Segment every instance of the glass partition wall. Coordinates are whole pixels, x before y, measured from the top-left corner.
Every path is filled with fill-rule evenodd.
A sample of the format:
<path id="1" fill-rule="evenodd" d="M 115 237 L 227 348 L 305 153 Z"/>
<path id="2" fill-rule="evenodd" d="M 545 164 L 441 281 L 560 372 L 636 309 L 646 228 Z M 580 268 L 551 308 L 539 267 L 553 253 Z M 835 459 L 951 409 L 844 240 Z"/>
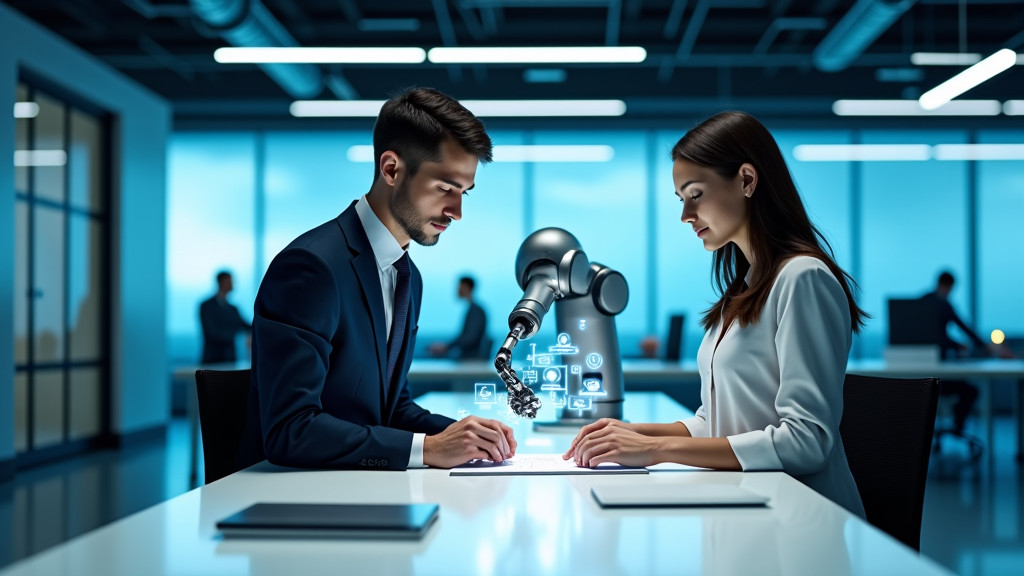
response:
<path id="1" fill-rule="evenodd" d="M 109 170 L 109 121 L 101 112 L 24 81 L 17 86 L 15 162 L 15 397 L 15 445 L 19 466 L 84 449 L 104 437 L 109 430 L 108 338 Z"/>

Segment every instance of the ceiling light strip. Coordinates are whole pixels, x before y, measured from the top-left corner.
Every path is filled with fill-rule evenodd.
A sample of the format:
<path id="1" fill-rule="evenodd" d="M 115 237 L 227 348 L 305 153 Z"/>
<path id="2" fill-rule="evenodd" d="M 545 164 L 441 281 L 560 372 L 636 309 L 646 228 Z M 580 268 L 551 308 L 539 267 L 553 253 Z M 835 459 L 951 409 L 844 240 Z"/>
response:
<path id="1" fill-rule="evenodd" d="M 1012 50 L 1004 48 L 921 95 L 919 100 L 921 107 L 927 110 L 935 110 L 945 105 L 953 99 L 1015 65 L 1017 57 L 1016 53 Z"/>
<path id="2" fill-rule="evenodd" d="M 22 102 L 16 102 L 13 109 L 14 117 L 17 118 L 35 118 L 39 112 L 39 105 L 34 102 L 24 101 Z"/>
<path id="3" fill-rule="evenodd" d="M 421 48 L 413 47 L 240 47 L 223 47 L 214 51 L 214 59 L 220 63 L 241 64 L 293 63 L 324 64 L 417 64 L 426 61 L 426 52 Z"/>
<path id="4" fill-rule="evenodd" d="M 499 163 L 545 163 L 562 162 L 585 163 L 603 163 L 611 161 L 615 154 L 614 147 L 606 145 L 495 145 L 493 151 L 493 161 Z M 353 145 L 348 148 L 347 153 L 348 161 L 355 163 L 369 163 L 374 161 L 373 145 Z"/>
<path id="5" fill-rule="evenodd" d="M 851 144 L 817 145 L 807 144 L 795 146 L 793 150 L 794 158 L 799 161 L 810 162 L 845 161 L 920 161 L 932 159 L 931 146 L 924 144 Z"/>
<path id="6" fill-rule="evenodd" d="M 990 160 L 994 161 L 1015 160 L 1024 160 L 1024 144 L 940 144 L 934 146 L 934 159 L 951 161 L 962 160 Z"/>
<path id="7" fill-rule="evenodd" d="M 893 161 L 926 161 L 932 159 L 942 161 L 1013 161 L 1024 160 L 1024 143 L 1006 143 L 1004 144 L 938 144 L 933 146 L 925 144 L 853 144 L 843 145 L 821 144 L 810 144 L 798 145 L 793 148 L 793 155 L 796 160 L 805 162 L 870 161 L 878 162 Z"/>
<path id="8" fill-rule="evenodd" d="M 460 102 L 477 116 L 484 117 L 525 117 L 622 116 L 626 110 L 626 104 L 620 100 L 461 100 Z M 384 100 L 301 100 L 291 103 L 290 110 L 292 115 L 298 117 L 376 117 L 384 103 Z"/>
<path id="9" fill-rule="evenodd" d="M 935 110 L 926 110 L 922 108 L 918 100 L 838 100 L 833 103 L 833 113 L 839 116 L 994 116 L 999 115 L 1003 107 L 998 100 L 954 100 Z"/>
<path id="10" fill-rule="evenodd" d="M 647 53 L 644 48 L 637 46 L 596 46 L 574 47 L 438 47 L 430 49 L 426 54 L 429 61 L 436 64 L 537 64 L 546 63 L 550 64 L 583 63 L 639 63 L 646 59 Z"/>
<path id="11" fill-rule="evenodd" d="M 950 53 L 928 52 L 916 52 L 911 54 L 910 59 L 911 63 L 918 66 L 968 66 L 978 63 L 982 58 L 981 54 L 977 53 Z"/>
<path id="12" fill-rule="evenodd" d="M 1024 115 L 1024 100 L 1008 100 L 1003 105 L 1003 114 L 1014 116 Z"/>
<path id="13" fill-rule="evenodd" d="M 64 166 L 67 162 L 67 153 L 63 150 L 14 150 L 14 165 L 17 167 L 31 167 Z"/>

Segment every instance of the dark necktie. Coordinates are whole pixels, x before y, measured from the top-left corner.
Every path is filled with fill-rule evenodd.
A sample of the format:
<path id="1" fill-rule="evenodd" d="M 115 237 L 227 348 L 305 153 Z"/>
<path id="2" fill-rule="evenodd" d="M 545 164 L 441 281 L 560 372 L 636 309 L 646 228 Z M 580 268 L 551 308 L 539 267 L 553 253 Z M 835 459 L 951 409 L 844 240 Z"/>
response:
<path id="1" fill-rule="evenodd" d="M 404 253 L 393 265 L 397 271 L 397 277 L 394 297 L 392 327 L 389 337 L 385 389 L 390 388 L 403 341 L 410 305 L 409 282 L 410 271 L 408 253 Z"/>

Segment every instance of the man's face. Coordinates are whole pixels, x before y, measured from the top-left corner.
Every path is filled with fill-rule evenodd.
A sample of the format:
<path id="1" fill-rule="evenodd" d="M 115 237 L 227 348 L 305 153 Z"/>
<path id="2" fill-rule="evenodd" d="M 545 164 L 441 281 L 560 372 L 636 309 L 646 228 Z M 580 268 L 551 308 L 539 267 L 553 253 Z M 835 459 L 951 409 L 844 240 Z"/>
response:
<path id="1" fill-rule="evenodd" d="M 478 163 L 477 157 L 466 151 L 452 137 L 442 141 L 440 162 L 423 161 L 416 174 L 411 177 L 406 173 L 400 175 L 394 191 L 390 199 L 390 209 L 395 219 L 410 240 L 425 246 L 437 244 L 440 235 L 453 221 L 462 219 L 461 207 L 463 195 L 474 186 L 475 174 Z M 404 245 L 400 237 L 399 242 Z"/>

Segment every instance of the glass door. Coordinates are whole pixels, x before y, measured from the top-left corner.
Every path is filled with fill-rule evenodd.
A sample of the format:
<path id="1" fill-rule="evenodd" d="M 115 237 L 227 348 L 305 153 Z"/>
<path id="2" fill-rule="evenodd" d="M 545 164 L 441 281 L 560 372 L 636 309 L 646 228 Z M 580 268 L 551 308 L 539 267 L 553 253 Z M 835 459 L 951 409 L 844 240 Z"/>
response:
<path id="1" fill-rule="evenodd" d="M 108 260 L 109 248 L 108 164 L 109 121 L 104 113 L 24 82 L 17 87 L 15 166 L 16 221 L 15 290 L 15 445 L 19 466 L 86 449 L 104 438 L 109 432 Z"/>

